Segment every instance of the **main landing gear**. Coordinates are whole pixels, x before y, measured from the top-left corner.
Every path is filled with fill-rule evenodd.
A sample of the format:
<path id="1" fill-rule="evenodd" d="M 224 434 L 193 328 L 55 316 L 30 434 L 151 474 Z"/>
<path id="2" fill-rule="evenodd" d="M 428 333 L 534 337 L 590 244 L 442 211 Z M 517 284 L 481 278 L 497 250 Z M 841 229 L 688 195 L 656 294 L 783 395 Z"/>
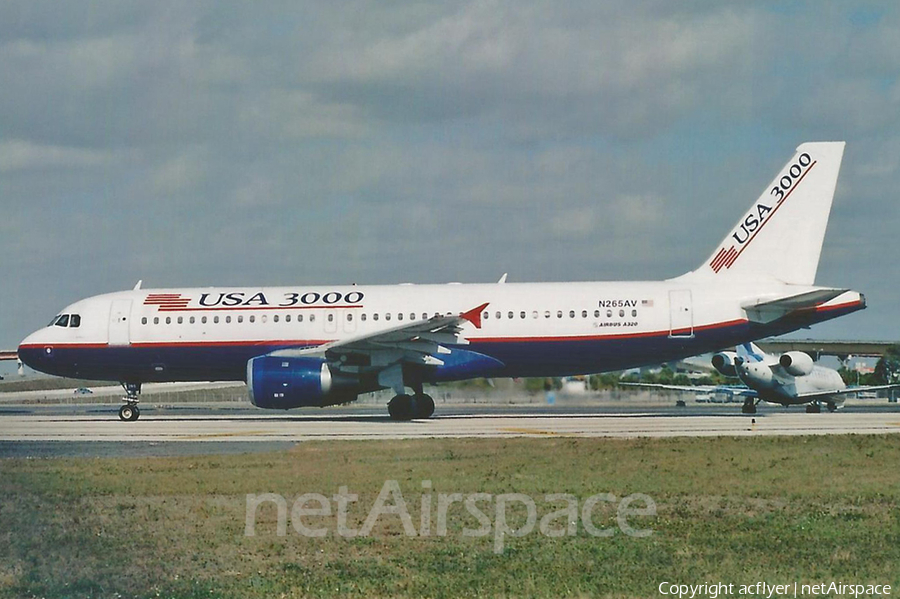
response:
<path id="1" fill-rule="evenodd" d="M 425 419 L 430 417 L 434 414 L 435 405 L 432 397 L 424 393 L 420 392 L 411 396 L 404 393 L 398 394 L 389 402 L 388 407 L 389 413 L 392 420 L 398 420 Z"/>
<path id="2" fill-rule="evenodd" d="M 821 403 L 817 401 L 811 403 L 807 405 L 805 409 L 806 413 L 821 413 Z M 837 409 L 837 405 L 833 402 L 826 402 L 826 407 L 829 412 L 835 412 Z"/>
<path id="3" fill-rule="evenodd" d="M 140 411 L 138 406 L 141 387 L 140 383 L 121 383 L 127 395 L 121 399 L 125 403 L 120 408 L 118 413 L 119 417 L 122 421 L 132 422 L 137 421 L 140 416 Z"/>

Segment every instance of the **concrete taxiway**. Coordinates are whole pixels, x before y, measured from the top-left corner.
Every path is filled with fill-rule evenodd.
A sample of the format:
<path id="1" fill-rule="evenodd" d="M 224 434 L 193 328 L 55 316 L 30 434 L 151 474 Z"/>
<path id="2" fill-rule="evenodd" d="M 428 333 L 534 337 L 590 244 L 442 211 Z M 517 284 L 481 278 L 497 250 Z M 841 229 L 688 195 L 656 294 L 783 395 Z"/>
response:
<path id="1" fill-rule="evenodd" d="M 275 449 L 310 440 L 359 440 L 436 438 L 591 437 L 635 438 L 640 437 L 865 434 L 900 433 L 900 410 L 896 404 L 867 408 L 848 408 L 837 413 L 807 414 L 801 409 L 763 408 L 753 417 L 740 414 L 737 404 L 720 406 L 633 408 L 471 406 L 440 409 L 432 419 L 407 422 L 392 422 L 380 407 L 369 406 L 275 413 L 233 407 L 185 406 L 177 408 L 144 407 L 140 421 L 129 423 L 119 421 L 112 405 L 39 407 L 0 409 L 0 456 L 45 455 L 145 455 L 166 455 L 188 453 L 226 453 Z"/>

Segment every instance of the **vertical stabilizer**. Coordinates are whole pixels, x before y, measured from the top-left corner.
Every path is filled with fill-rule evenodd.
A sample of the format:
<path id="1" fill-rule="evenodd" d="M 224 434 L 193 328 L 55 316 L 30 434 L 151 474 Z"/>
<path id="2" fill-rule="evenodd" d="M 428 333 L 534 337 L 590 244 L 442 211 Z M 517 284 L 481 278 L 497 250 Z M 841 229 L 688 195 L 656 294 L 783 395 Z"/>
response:
<path id="1" fill-rule="evenodd" d="M 802 144 L 710 256 L 692 275 L 716 278 L 773 279 L 789 284 L 810 285 L 814 282 L 844 149 L 845 142 L 812 142 Z"/>

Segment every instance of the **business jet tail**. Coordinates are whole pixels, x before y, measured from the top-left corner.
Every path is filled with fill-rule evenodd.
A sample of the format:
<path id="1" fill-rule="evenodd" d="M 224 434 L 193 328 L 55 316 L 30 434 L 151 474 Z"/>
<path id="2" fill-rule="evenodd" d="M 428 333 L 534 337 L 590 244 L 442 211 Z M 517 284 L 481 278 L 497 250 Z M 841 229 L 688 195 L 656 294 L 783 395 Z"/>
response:
<path id="1" fill-rule="evenodd" d="M 795 153 L 704 263 L 688 276 L 728 279 L 733 278 L 775 280 L 788 284 L 813 286 L 845 145 L 845 142 L 811 142 L 800 145 Z"/>

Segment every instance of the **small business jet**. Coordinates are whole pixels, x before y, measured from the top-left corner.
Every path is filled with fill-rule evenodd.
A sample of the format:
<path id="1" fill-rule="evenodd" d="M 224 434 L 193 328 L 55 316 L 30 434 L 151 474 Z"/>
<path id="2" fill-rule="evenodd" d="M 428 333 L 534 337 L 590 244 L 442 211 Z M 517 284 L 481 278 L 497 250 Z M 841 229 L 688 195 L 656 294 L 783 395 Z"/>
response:
<path id="1" fill-rule="evenodd" d="M 301 286 L 274 288 L 212 288 L 142 289 L 140 283 L 131 290 L 95 296 L 73 303 L 21 343 L 17 355 L 31 368 L 54 375 L 119 381 L 126 391 L 119 418 L 136 421 L 142 382 L 245 380 L 252 403 L 260 408 L 285 409 L 346 403 L 369 391 L 394 389 L 387 411 L 393 419 L 428 418 L 434 413 L 434 402 L 423 390 L 423 384 L 483 377 L 563 376 L 617 370 L 674 360 L 792 331 L 865 308 L 864 295 L 848 289 L 816 286 L 814 281 L 844 148 L 843 141 L 802 144 L 704 262 L 685 275 L 662 281 L 535 283 L 468 284 L 372 286 Z"/>
<path id="2" fill-rule="evenodd" d="M 713 392 L 719 390 L 745 398 L 741 411 L 746 414 L 755 414 L 758 403 L 764 401 L 785 406 L 806 404 L 806 413 L 819 413 L 823 403 L 831 413 L 843 406 L 843 399 L 847 394 L 900 388 L 898 384 L 870 386 L 847 387 L 837 370 L 817 365 L 808 354 L 798 351 L 789 351 L 778 356 L 766 353 L 753 343 L 746 343 L 736 347 L 736 352 L 726 351 L 715 354 L 712 358 L 712 365 L 717 371 L 726 376 L 739 378 L 746 387 L 696 386 L 641 383 L 625 383 L 629 385 L 683 391 Z"/>

